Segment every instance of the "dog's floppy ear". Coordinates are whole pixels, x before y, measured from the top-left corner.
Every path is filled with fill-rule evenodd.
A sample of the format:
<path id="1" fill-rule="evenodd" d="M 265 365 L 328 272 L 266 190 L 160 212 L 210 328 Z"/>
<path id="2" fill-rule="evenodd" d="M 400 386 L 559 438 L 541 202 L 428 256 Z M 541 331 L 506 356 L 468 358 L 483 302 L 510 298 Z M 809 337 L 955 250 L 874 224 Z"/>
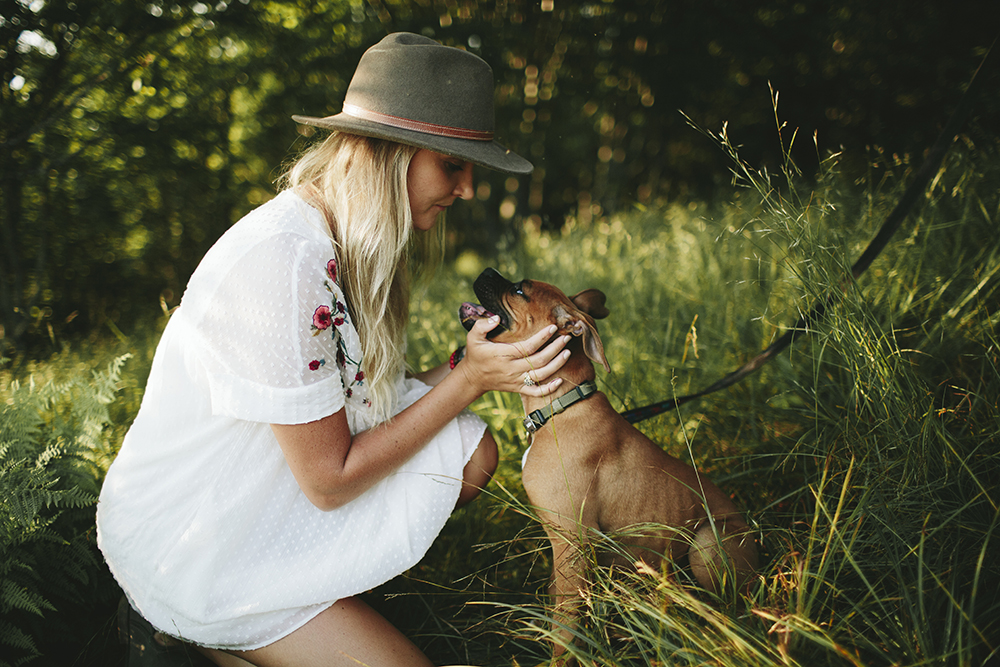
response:
<path id="1" fill-rule="evenodd" d="M 572 297 L 571 300 L 575 305 L 595 319 L 601 319 L 606 318 L 609 314 L 609 310 L 605 307 L 606 297 L 604 293 L 594 287 L 583 291 Z"/>
<path id="2" fill-rule="evenodd" d="M 562 305 L 557 305 L 553 310 L 559 334 L 567 334 L 578 337 L 583 336 L 583 346 L 586 356 L 594 362 L 602 364 L 607 372 L 612 371 L 605 355 L 603 345 L 595 325 L 581 312 L 572 312 Z"/>

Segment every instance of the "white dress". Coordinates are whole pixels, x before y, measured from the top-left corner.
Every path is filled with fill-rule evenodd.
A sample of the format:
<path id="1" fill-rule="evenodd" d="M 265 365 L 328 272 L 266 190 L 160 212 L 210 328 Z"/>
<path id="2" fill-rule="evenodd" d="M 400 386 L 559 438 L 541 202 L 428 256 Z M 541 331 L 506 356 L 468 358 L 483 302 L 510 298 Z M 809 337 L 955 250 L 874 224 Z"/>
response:
<path id="1" fill-rule="evenodd" d="M 439 533 L 458 499 L 463 469 L 483 435 L 484 423 L 465 411 L 400 468 L 351 503 L 328 513 L 315 508 L 298 488 L 269 425 L 305 423 L 331 415 L 345 406 L 353 434 L 373 426 L 365 379 L 360 370 L 361 348 L 335 276 L 338 269 L 322 215 L 288 190 L 236 223 L 209 251 L 192 278 L 159 343 L 141 407 L 104 482 L 97 511 L 98 545 L 132 605 L 159 630 L 204 646 L 233 649 L 256 649 L 289 634 L 338 600 L 371 589 L 417 564 Z M 400 373 L 398 411 L 415 402 L 429 387 Z"/>

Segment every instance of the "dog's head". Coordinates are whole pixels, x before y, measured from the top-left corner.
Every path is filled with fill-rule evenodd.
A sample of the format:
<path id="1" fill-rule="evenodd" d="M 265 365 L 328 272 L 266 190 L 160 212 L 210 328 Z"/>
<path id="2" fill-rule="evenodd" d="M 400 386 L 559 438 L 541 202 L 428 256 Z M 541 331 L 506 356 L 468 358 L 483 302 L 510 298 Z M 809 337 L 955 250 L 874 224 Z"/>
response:
<path id="1" fill-rule="evenodd" d="M 552 284 L 531 280 L 512 283 L 492 268 L 486 268 L 474 282 L 474 290 L 481 304 L 463 303 L 459 310 L 459 315 L 464 327 L 469 331 L 477 320 L 496 314 L 500 319 L 500 324 L 488 334 L 488 338 L 501 342 L 513 342 L 527 338 L 549 324 L 556 324 L 558 333 L 581 338 L 584 352 L 592 361 L 602 364 L 607 372 L 611 370 L 594 320 L 605 318 L 610 313 L 605 306 L 606 296 L 598 289 L 588 289 L 570 298 Z"/>

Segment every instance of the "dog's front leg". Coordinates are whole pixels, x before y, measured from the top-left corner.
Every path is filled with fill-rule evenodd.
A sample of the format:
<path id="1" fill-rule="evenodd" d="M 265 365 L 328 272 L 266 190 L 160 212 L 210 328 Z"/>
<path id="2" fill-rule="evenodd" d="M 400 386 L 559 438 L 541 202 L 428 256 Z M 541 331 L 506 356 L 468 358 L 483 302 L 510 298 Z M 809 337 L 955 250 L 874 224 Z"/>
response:
<path id="1" fill-rule="evenodd" d="M 585 536 L 580 535 L 581 527 L 566 528 L 547 525 L 546 530 L 552 547 L 553 565 L 552 581 L 549 588 L 550 598 L 552 602 L 552 654 L 554 667 L 569 667 L 576 664 L 575 659 L 566 654 L 567 648 L 576 642 L 581 608 L 585 601 L 589 585 L 586 574 L 588 561 L 581 547 L 581 542 L 585 543 Z"/>

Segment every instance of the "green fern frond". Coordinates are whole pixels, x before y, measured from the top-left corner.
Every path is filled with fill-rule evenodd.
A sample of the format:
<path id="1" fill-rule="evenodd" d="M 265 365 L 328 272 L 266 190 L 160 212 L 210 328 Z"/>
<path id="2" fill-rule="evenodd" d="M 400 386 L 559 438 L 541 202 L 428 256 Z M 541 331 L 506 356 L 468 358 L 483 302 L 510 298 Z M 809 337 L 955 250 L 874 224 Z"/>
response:
<path id="1" fill-rule="evenodd" d="M 55 442 L 49 444 L 39 455 L 35 461 L 35 467 L 40 468 L 44 468 L 48 467 L 49 463 L 63 456 L 67 453 L 67 448 L 60 442 Z"/>
<path id="2" fill-rule="evenodd" d="M 6 614 L 13 610 L 20 610 L 29 612 L 39 616 L 43 615 L 44 610 L 54 611 L 55 607 L 39 594 L 30 590 L 26 586 L 21 586 L 10 580 L 0 581 L 0 611 Z"/>
<path id="3" fill-rule="evenodd" d="M 45 471 L 29 467 L 27 459 L 20 459 L 6 462 L 0 468 L 0 501 L 7 511 L 6 514 L 16 523 L 26 527 L 31 525 L 40 509 L 46 504 L 42 495 L 47 493 L 57 480 L 50 478 Z"/>
<path id="4" fill-rule="evenodd" d="M 0 655 L 0 666 L 26 664 L 40 657 L 38 647 L 47 644 L 29 628 L 40 627 L 31 617 L 49 618 L 49 614 L 63 613 L 64 605 L 81 603 L 105 573 L 92 536 L 94 527 L 93 509 L 102 479 L 117 446 L 111 442 L 108 426 L 113 424 L 109 407 L 114 400 L 126 356 L 115 359 L 106 370 L 89 378 L 77 374 L 69 381 L 36 382 L 34 378 L 0 385 L 0 544 Z"/>
<path id="5" fill-rule="evenodd" d="M 3 643 L 11 647 L 23 650 L 34 656 L 40 655 L 33 639 L 17 627 L 1 619 L 0 620 L 0 635 L 3 639 Z M 0 664 L 11 664 L 9 663 L 0 662 Z M 19 662 L 13 664 L 23 664 Z"/>

